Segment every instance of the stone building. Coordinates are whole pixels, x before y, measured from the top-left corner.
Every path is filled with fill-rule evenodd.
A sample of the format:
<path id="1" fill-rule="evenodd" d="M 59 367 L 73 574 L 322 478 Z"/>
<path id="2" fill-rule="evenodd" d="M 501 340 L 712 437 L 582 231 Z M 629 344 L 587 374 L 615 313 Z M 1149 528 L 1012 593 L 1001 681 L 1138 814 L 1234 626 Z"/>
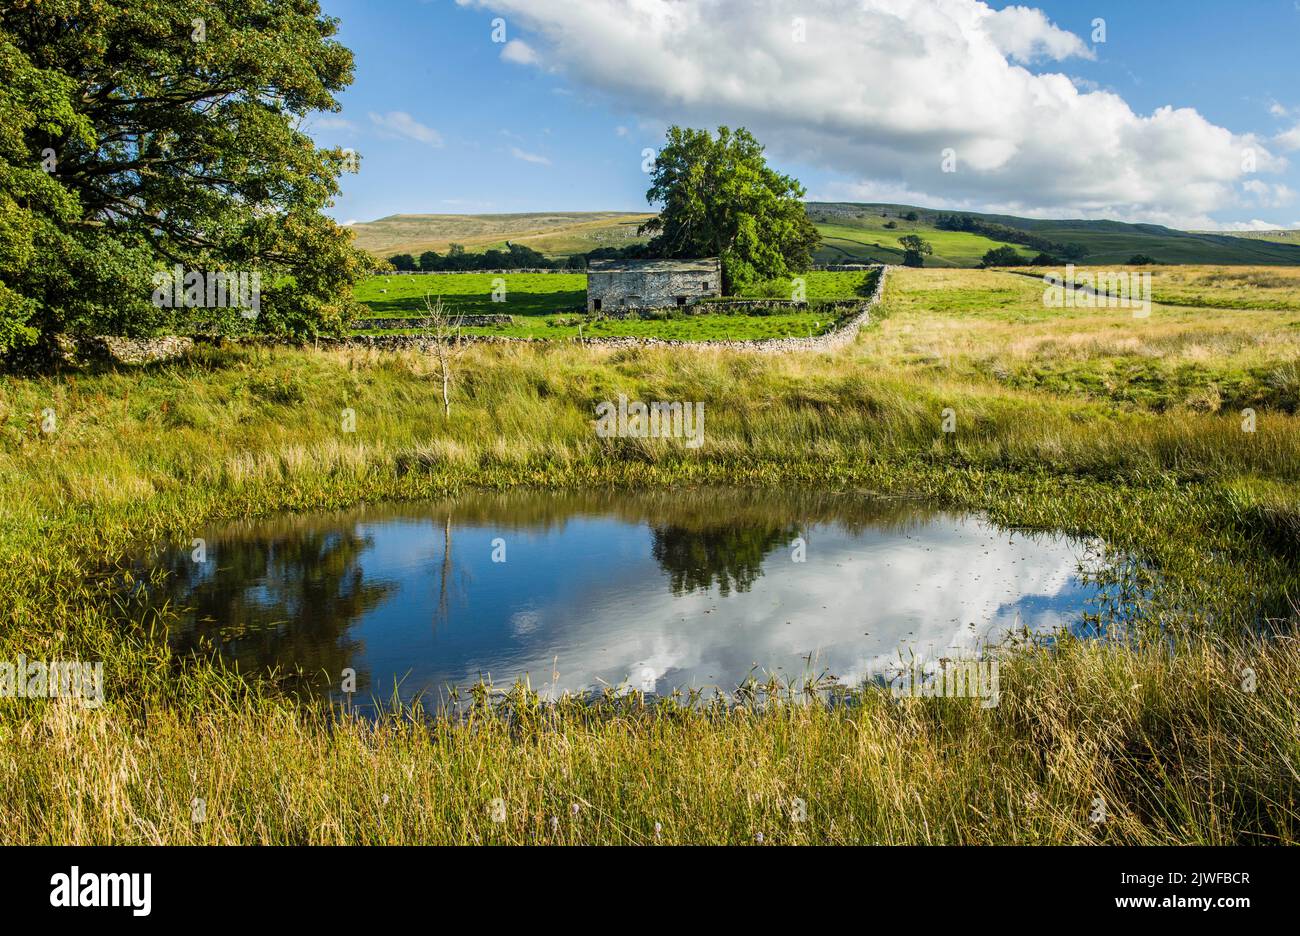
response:
<path id="1" fill-rule="evenodd" d="M 719 259 L 690 259 L 686 260 L 613 260 L 593 261 L 588 265 L 587 286 L 587 311 L 612 313 L 625 310 L 646 309 L 691 305 L 703 298 L 720 296 L 721 270 Z"/>

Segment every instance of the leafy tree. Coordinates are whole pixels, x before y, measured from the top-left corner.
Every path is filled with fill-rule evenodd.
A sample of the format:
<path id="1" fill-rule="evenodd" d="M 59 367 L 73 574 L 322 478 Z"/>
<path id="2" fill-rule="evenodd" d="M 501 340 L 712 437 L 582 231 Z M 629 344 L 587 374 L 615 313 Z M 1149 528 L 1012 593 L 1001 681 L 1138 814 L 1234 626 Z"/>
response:
<path id="1" fill-rule="evenodd" d="M 1136 254 L 1127 261 L 1127 265 L 1154 265 L 1160 262 L 1149 255 L 1141 254 Z"/>
<path id="2" fill-rule="evenodd" d="M 1061 265 L 1061 260 L 1047 253 L 1038 253 L 1030 262 L 1030 266 L 1057 266 Z"/>
<path id="3" fill-rule="evenodd" d="M 981 267 L 1009 266 L 1016 266 L 1023 265 L 1024 260 L 1014 248 L 1006 245 L 991 249 L 984 254 L 981 261 Z"/>
<path id="4" fill-rule="evenodd" d="M 418 268 L 414 257 L 407 253 L 390 256 L 387 260 L 395 270 L 402 272 L 409 272 L 414 271 Z"/>
<path id="5" fill-rule="evenodd" d="M 917 212 L 911 211 L 902 216 L 904 220 L 911 222 L 915 222 L 919 220 L 919 216 Z"/>
<path id="6" fill-rule="evenodd" d="M 705 130 L 685 129 L 675 126 L 668 129 L 667 142 L 656 158 L 647 200 L 663 205 L 660 214 L 639 229 L 654 235 L 648 247 L 653 255 L 675 258 L 719 257 L 723 268 L 723 291 L 730 294 L 746 284 L 780 277 L 807 270 L 821 238 L 806 212 L 802 199 L 806 192 L 799 182 L 768 167 L 762 146 L 747 130 L 719 127 L 716 136 Z"/>
<path id="7" fill-rule="evenodd" d="M 924 265 L 924 257 L 933 253 L 932 245 L 917 234 L 899 236 L 898 241 L 905 251 L 903 265 L 911 267 L 920 267 Z"/>
<path id="8" fill-rule="evenodd" d="M 323 16 L 315 0 L 12 0 L 0 5 L 0 355 L 56 332 L 143 333 L 185 321 L 193 309 L 161 310 L 153 300 L 158 271 L 257 273 L 262 284 L 255 328 L 267 333 L 303 336 L 340 329 L 357 309 L 350 289 L 375 263 L 352 245 L 352 235 L 321 213 L 338 192 L 337 176 L 351 163 L 350 153 L 317 149 L 297 123 L 314 110 L 338 111 L 336 96 L 352 79 L 352 54 L 334 39 L 338 20 Z"/>
<path id="9" fill-rule="evenodd" d="M 442 257 L 435 251 L 430 250 L 422 253 L 419 258 L 418 264 L 421 271 L 430 272 L 438 270 L 441 268 Z"/>

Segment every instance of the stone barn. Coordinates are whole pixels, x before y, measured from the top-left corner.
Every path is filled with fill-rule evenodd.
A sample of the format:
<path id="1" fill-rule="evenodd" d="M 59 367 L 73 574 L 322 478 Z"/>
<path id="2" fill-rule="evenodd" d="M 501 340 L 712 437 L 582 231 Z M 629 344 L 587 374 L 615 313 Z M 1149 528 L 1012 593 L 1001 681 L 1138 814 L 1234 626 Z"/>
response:
<path id="1" fill-rule="evenodd" d="M 625 310 L 649 309 L 691 305 L 703 298 L 720 296 L 721 290 L 721 270 L 719 259 L 692 259 L 688 260 L 598 260 L 589 263 L 587 281 L 587 311 L 614 313 Z"/>

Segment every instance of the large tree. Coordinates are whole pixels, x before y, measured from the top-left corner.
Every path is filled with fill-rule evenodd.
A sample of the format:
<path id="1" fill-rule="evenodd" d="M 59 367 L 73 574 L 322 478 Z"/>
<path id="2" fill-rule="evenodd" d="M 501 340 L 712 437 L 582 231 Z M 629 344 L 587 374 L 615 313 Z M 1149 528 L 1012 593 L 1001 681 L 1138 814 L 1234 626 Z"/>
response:
<path id="1" fill-rule="evenodd" d="M 319 150 L 299 125 L 313 110 L 338 111 L 336 96 L 352 79 L 352 54 L 334 39 L 338 21 L 322 15 L 316 0 L 8 0 L 0 5 L 0 354 L 55 332 L 142 333 L 180 323 L 191 310 L 161 310 L 153 299 L 160 270 L 259 274 L 260 308 L 252 326 L 265 333 L 304 336 L 340 328 L 355 311 L 350 288 L 373 263 L 351 244 L 351 234 L 322 214 L 338 191 L 337 177 L 355 157 L 342 150 Z"/>
<path id="2" fill-rule="evenodd" d="M 729 293 L 748 283 L 780 277 L 809 269 L 820 237 L 806 213 L 802 199 L 806 191 L 796 179 L 779 173 L 767 165 L 763 146 L 745 129 L 718 128 L 716 136 L 707 131 L 672 127 L 655 161 L 647 199 L 662 206 L 660 214 L 641 228 L 654 235 L 649 248 L 655 255 L 676 258 L 717 256 L 722 261 L 724 290 Z"/>

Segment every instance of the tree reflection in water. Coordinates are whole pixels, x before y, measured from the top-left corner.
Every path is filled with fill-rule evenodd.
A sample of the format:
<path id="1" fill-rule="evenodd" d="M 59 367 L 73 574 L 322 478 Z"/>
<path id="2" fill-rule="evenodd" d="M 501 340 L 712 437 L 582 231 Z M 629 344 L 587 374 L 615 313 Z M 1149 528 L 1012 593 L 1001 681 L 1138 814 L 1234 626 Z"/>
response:
<path id="1" fill-rule="evenodd" d="M 745 593 L 762 574 L 762 562 L 774 549 L 790 543 L 800 532 L 797 523 L 780 526 L 751 522 L 699 528 L 651 525 L 652 555 L 669 576 L 672 593 L 677 596 L 700 590 L 708 590 L 716 583 L 722 596 L 733 591 Z"/>
<path id="2" fill-rule="evenodd" d="M 366 579 L 359 558 L 372 544 L 372 538 L 346 527 L 328 530 L 290 530 L 268 538 L 245 538 L 211 554 L 206 563 L 192 563 L 185 552 L 172 558 L 171 570 L 189 608 L 193 608 L 193 628 L 174 635 L 173 646 L 183 655 L 215 646 L 247 672 L 275 665 L 286 675 L 299 671 L 312 683 L 326 679 L 336 687 L 342 671 L 362 647 L 347 635 L 351 626 L 397 591 L 397 584 Z M 365 688 L 366 674 L 358 673 L 358 690 Z"/>

